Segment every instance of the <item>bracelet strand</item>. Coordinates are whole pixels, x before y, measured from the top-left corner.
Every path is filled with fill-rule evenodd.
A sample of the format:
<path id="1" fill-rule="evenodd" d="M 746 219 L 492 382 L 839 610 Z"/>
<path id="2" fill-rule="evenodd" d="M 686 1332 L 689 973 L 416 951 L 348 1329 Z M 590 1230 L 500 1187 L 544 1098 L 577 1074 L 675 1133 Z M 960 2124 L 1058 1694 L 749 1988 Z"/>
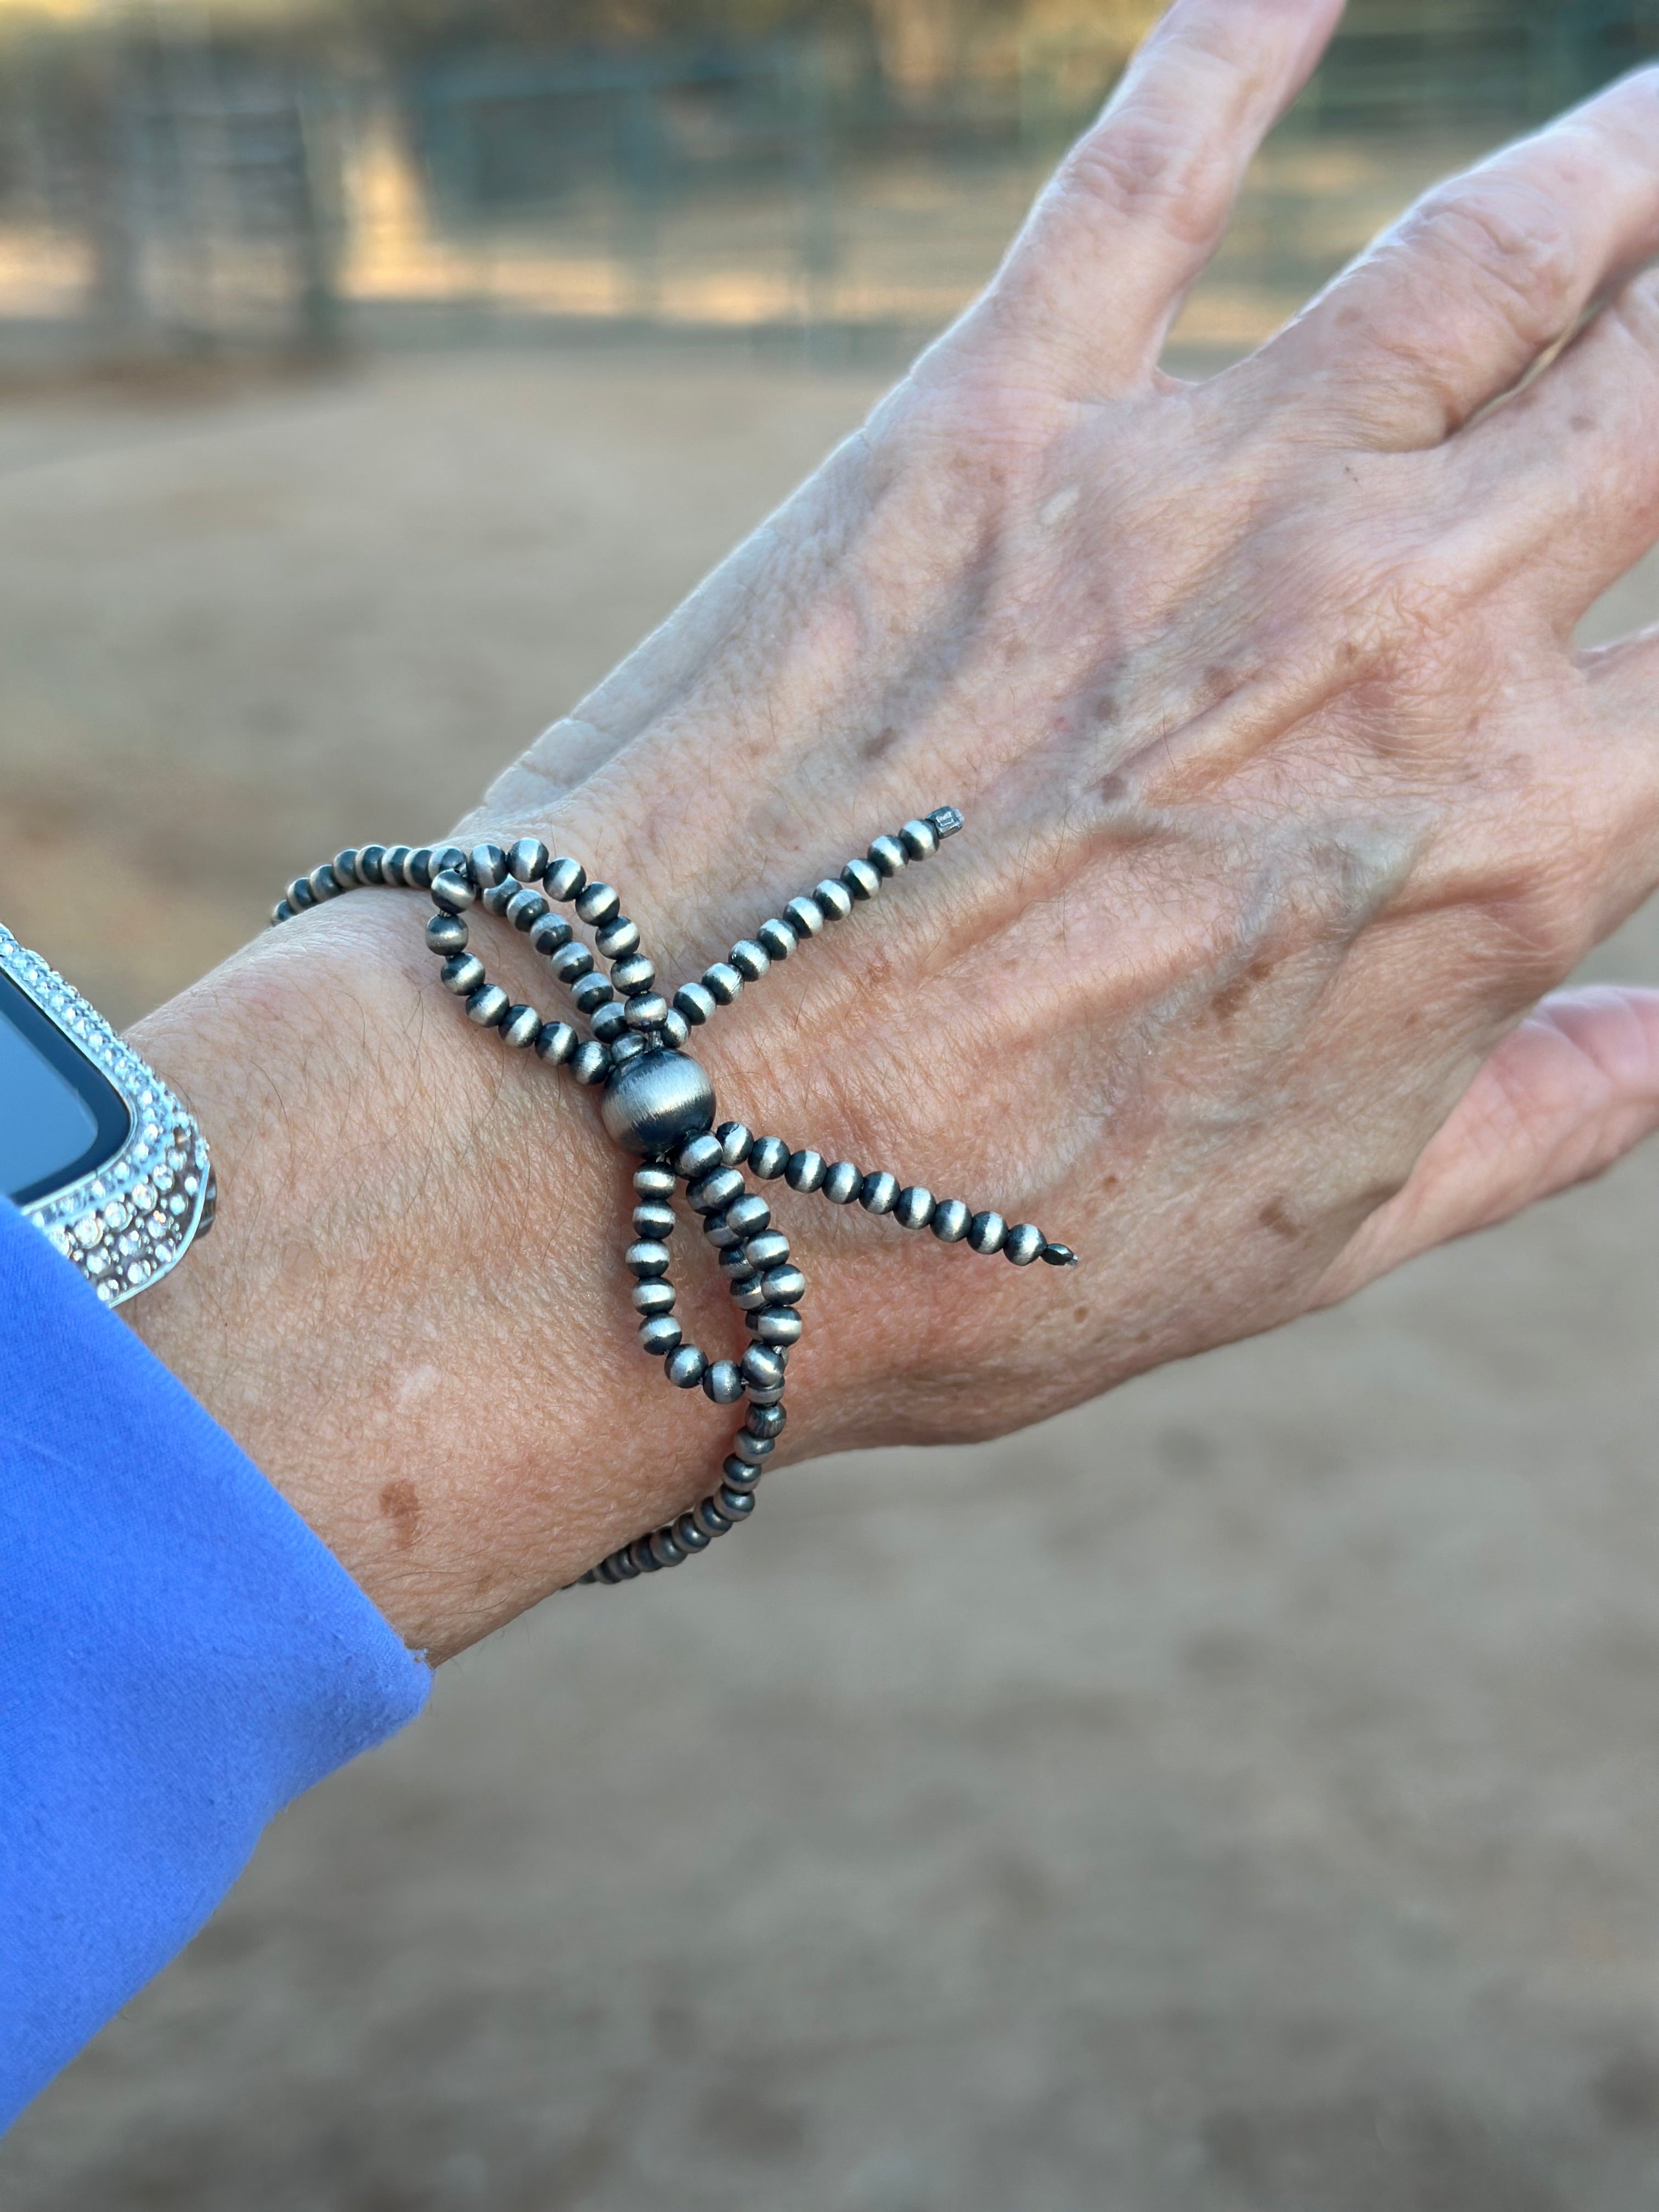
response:
<path id="1" fill-rule="evenodd" d="M 800 1340 L 805 1280 L 764 1199 L 742 1172 L 863 1210 L 1016 1264 L 1075 1265 L 1074 1253 L 1036 1228 L 908 1184 L 728 1121 L 714 1127 L 715 1093 L 706 1071 L 684 1051 L 690 1035 L 782 961 L 963 827 L 961 812 L 944 805 L 872 842 L 866 853 L 796 897 L 669 1000 L 614 888 L 533 838 L 473 847 L 351 847 L 291 884 L 272 913 L 273 926 L 360 886 L 427 890 L 435 910 L 425 930 L 445 988 L 464 1001 L 467 1019 L 600 1092 L 600 1115 L 611 1138 L 636 1158 L 633 1238 L 625 1253 L 641 1345 L 674 1385 L 747 1410 L 716 1485 L 695 1507 L 614 1551 L 579 1579 L 584 1583 L 629 1582 L 682 1562 L 747 1518 L 787 1417 L 783 1400 L 790 1350 Z M 681 1184 L 746 1322 L 750 1341 L 738 1360 L 712 1358 L 684 1339 L 669 1273 Z M 510 1000 L 471 948 L 467 913 L 476 905 L 511 922 L 543 957 L 586 1029 Z M 561 905 L 593 931 L 593 951 L 577 937 Z"/>

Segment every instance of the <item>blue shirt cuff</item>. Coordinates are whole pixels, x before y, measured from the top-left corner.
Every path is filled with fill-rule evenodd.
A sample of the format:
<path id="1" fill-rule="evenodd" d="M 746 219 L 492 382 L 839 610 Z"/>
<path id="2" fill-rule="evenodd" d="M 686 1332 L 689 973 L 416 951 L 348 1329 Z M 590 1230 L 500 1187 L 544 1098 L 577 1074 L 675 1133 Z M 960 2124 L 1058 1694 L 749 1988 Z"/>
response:
<path id="1" fill-rule="evenodd" d="M 15 1209 L 0 1200 L 0 2127 L 197 1931 L 247 1861 L 264 1823 L 296 1795 L 412 1719 L 425 1701 L 430 1677 L 331 1554 L 222 1430 Z"/>

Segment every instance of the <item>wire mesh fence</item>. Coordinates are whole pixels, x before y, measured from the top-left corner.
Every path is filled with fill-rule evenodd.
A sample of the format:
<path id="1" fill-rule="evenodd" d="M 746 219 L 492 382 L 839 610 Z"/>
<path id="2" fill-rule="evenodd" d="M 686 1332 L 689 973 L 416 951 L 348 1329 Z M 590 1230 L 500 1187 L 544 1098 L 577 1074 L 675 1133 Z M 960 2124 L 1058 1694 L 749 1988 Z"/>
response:
<path id="1" fill-rule="evenodd" d="M 1110 89 L 1150 9 L 1103 3 L 1061 31 L 1009 22 L 924 82 L 908 82 L 872 47 L 809 35 L 569 53 L 453 53 L 424 62 L 327 67 L 292 52 L 277 59 L 160 16 L 0 52 L 0 362 L 283 351 L 515 337 L 583 326 L 749 331 L 837 353 L 906 344 L 949 319 L 982 281 L 1056 153 Z M 1188 310 L 1184 342 L 1226 350 L 1248 343 L 1314 288 L 1433 173 L 1659 50 L 1659 0 L 1576 0 L 1569 6 L 1462 0 L 1376 0 L 1360 7 L 1260 161 L 1229 245 Z"/>

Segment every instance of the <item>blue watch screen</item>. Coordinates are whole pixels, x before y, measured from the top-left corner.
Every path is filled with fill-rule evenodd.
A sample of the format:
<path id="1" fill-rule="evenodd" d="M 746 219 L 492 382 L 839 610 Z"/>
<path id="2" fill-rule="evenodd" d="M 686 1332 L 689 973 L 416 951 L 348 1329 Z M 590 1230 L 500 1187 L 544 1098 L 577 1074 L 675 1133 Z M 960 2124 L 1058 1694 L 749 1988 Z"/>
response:
<path id="1" fill-rule="evenodd" d="M 130 1117 L 119 1094 L 82 1050 L 9 978 L 0 975 L 0 1193 L 21 1205 L 45 1197 L 109 1161 L 118 1152 L 129 1133 Z"/>

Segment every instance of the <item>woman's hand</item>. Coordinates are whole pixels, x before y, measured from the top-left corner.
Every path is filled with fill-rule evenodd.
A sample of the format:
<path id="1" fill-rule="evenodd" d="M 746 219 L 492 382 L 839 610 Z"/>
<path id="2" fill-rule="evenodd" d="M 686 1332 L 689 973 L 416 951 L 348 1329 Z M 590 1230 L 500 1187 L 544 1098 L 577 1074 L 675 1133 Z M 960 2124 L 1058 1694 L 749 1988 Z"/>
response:
<path id="1" fill-rule="evenodd" d="M 725 1116 L 1041 1224 L 1079 1251 L 1078 1271 L 1019 1270 L 784 1191 L 776 1203 L 810 1282 L 781 1456 L 1006 1431 L 1163 1361 L 1276 1324 L 1605 1164 L 1659 1121 L 1659 1000 L 1605 991 L 1528 1012 L 1653 886 L 1659 867 L 1658 639 L 1579 654 L 1573 624 L 1659 532 L 1659 287 L 1636 270 L 1659 246 L 1659 76 L 1646 72 L 1435 194 L 1269 345 L 1205 385 L 1176 385 L 1156 368 L 1171 314 L 1218 240 L 1252 150 L 1310 70 L 1338 11 L 1331 0 L 1177 0 L 1098 126 L 1065 163 L 986 295 L 803 489 L 588 699 L 501 779 L 461 836 L 537 834 L 617 884 L 672 988 L 883 830 L 941 802 L 963 807 L 967 831 L 696 1033 Z M 730 1418 L 670 1389 L 635 1346 L 626 1291 L 627 1165 L 599 1133 L 592 1098 L 460 1022 L 420 941 L 424 903 L 389 891 L 359 895 L 285 926 L 143 1025 L 138 1042 L 198 1104 L 222 1167 L 220 1227 L 133 1315 L 144 1333 L 294 1499 L 410 1638 L 444 1654 L 474 1638 L 708 1488 Z M 485 958 L 550 1014 L 559 991 L 505 928 Z"/>

